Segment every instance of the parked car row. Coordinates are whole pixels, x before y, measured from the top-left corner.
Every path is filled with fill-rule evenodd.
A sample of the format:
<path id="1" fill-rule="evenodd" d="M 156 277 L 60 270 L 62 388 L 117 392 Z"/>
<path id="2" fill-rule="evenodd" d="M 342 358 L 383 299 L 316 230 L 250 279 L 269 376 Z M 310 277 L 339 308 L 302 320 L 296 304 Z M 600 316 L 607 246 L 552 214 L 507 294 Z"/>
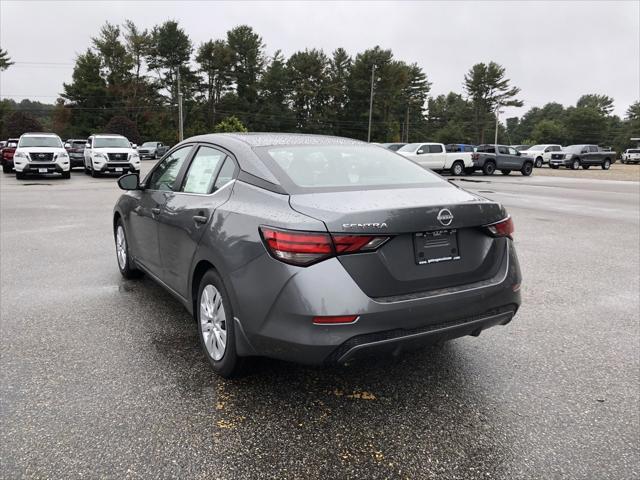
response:
<path id="1" fill-rule="evenodd" d="M 86 173 L 96 177 L 102 174 L 113 173 L 119 174 L 128 173 L 140 173 L 140 157 L 137 151 L 125 136 L 110 134 L 97 134 L 90 136 L 87 140 L 79 139 L 70 139 L 64 144 L 58 135 L 52 133 L 38 132 L 24 133 L 19 139 L 9 139 L 0 152 L 3 172 L 10 173 L 15 170 L 17 179 L 23 179 L 29 174 L 47 174 L 58 173 L 64 178 L 70 178 L 71 169 L 75 166 L 82 166 Z"/>
<path id="2" fill-rule="evenodd" d="M 605 170 L 609 169 L 611 164 L 615 162 L 616 152 L 609 147 L 600 147 L 596 145 L 572 145 L 565 147 L 558 144 L 518 145 L 511 146 L 488 144 L 476 146 L 464 144 L 416 143 L 406 144 L 398 143 L 381 144 L 381 145 L 409 158 L 424 167 L 441 172 L 445 171 L 455 175 L 470 174 L 477 170 L 488 176 L 498 170 L 505 175 L 517 171 L 526 176 L 532 175 L 533 167 L 539 168 L 546 164 L 555 170 L 561 166 L 576 170 L 580 168 L 588 169 L 592 166 L 599 166 Z M 640 163 L 640 149 L 628 149 L 622 156 L 622 163 Z"/>

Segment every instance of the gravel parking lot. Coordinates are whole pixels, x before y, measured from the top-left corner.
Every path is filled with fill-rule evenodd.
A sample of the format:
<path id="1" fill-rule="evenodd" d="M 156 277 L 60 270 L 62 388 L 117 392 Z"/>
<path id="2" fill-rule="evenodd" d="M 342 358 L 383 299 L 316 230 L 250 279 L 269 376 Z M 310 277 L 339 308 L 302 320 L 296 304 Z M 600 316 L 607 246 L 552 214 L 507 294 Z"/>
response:
<path id="1" fill-rule="evenodd" d="M 45 178 L 18 182 L 10 175 L 0 177 L 1 383 L 0 478 L 405 478 L 486 479 L 575 478 L 628 479 L 640 476 L 640 307 L 638 299 L 640 271 L 640 182 L 593 180 L 594 171 L 578 171 L 580 178 L 561 178 L 561 172 L 544 168 L 528 176 L 454 178 L 459 185 L 505 203 L 515 220 L 517 246 L 524 277 L 522 307 L 512 324 L 398 358 L 387 358 L 340 368 L 313 369 L 271 360 L 254 360 L 252 373 L 237 381 L 226 381 L 214 376 L 200 351 L 194 322 L 180 305 L 150 280 L 124 281 L 117 270 L 111 227 L 111 210 L 120 193 L 113 178 L 93 179 L 76 170 L 71 179 Z"/>
<path id="2" fill-rule="evenodd" d="M 552 169 L 547 166 L 535 169 L 534 175 L 571 178 L 594 179 L 610 180 L 633 181 L 637 182 L 640 181 L 640 164 L 623 164 L 618 160 L 616 163 L 612 164 L 609 170 L 603 170 L 598 167 L 592 167 L 587 170 L 582 169 L 574 170 L 564 168 Z"/>

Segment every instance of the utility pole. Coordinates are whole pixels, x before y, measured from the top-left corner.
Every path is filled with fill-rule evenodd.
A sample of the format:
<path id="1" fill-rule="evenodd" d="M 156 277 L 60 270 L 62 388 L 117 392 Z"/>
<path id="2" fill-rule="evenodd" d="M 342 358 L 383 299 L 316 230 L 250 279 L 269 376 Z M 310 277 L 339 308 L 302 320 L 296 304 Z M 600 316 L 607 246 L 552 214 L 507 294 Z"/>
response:
<path id="1" fill-rule="evenodd" d="M 177 73 L 177 87 L 178 107 L 179 123 L 178 121 L 179 133 L 179 142 L 183 141 L 184 137 L 183 126 L 183 118 L 182 95 L 180 83 L 180 71 L 178 66 Z"/>
<path id="2" fill-rule="evenodd" d="M 409 107 L 407 104 L 406 114 L 406 118 L 405 122 L 406 128 L 406 143 L 409 143 Z"/>
<path id="3" fill-rule="evenodd" d="M 496 156 L 498 153 L 497 147 L 498 135 L 499 119 L 499 115 L 500 111 L 499 110 L 501 106 L 499 103 L 496 108 L 495 114 L 496 118 L 495 133 L 494 144 Z"/>
<path id="4" fill-rule="evenodd" d="M 376 66 L 377 65 L 373 64 L 372 69 L 371 81 L 370 100 L 369 118 L 368 127 L 368 141 L 370 144 L 371 138 L 371 132 L 372 114 L 373 98 L 374 90 L 374 86 L 375 72 Z"/>

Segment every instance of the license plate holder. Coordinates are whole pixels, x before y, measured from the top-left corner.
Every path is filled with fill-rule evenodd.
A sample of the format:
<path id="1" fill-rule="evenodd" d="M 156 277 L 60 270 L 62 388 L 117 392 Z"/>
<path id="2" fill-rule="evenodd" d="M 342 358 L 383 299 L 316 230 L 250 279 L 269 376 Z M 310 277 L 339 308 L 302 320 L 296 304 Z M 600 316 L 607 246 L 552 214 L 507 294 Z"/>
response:
<path id="1" fill-rule="evenodd" d="M 38 168 L 38 172 L 41 173 L 47 173 L 48 171 L 48 169 L 46 168 Z"/>
<path id="2" fill-rule="evenodd" d="M 116 169 L 115 167 L 115 172 L 120 173 L 118 172 L 123 172 L 123 168 L 121 167 L 117 167 Z"/>
<path id="3" fill-rule="evenodd" d="M 415 233 L 413 237 L 414 245 L 415 262 L 419 265 L 426 265 L 451 261 L 457 261 L 461 259 L 460 252 L 458 246 L 457 229 L 451 229 L 447 230 L 443 230 Z"/>

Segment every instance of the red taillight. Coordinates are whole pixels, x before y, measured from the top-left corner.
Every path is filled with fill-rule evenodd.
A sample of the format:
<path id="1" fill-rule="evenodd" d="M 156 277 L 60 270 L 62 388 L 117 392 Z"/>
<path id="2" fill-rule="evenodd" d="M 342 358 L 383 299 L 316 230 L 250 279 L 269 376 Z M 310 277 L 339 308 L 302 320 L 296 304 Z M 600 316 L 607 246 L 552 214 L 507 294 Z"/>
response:
<path id="1" fill-rule="evenodd" d="M 313 317 L 313 324 L 345 324 L 354 323 L 358 319 L 358 315 L 345 315 L 343 316 L 319 316 Z"/>
<path id="2" fill-rule="evenodd" d="M 283 262 L 299 266 L 307 266 L 337 255 L 359 252 L 374 251 L 390 238 L 387 236 L 330 234 L 318 232 L 306 232 L 278 230 L 266 227 L 260 227 L 260 231 L 267 247 L 272 256 Z"/>
<path id="3" fill-rule="evenodd" d="M 346 253 L 351 253 L 361 251 L 371 251 L 376 249 L 388 240 L 389 237 L 383 236 L 359 235 L 346 235 L 334 234 L 332 236 L 336 251 L 337 254 Z"/>
<path id="4" fill-rule="evenodd" d="M 471 158 L 473 160 L 478 160 L 479 158 L 479 154 L 477 153 L 472 153 Z"/>
<path id="5" fill-rule="evenodd" d="M 507 237 L 512 238 L 514 231 L 514 224 L 511 217 L 507 217 L 507 218 L 501 221 L 491 225 L 486 226 L 487 230 L 494 236 L 499 237 Z"/>

